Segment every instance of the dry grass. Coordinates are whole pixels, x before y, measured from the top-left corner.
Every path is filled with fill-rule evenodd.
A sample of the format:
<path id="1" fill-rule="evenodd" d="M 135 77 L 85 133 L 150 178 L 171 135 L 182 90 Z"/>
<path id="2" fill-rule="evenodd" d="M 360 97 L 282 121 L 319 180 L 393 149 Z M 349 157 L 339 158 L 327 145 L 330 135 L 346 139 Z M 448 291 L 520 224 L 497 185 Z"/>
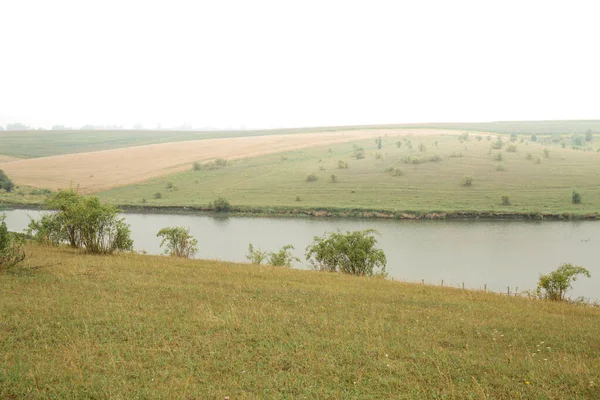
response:
<path id="1" fill-rule="evenodd" d="M 29 247 L 30 258 L 23 270 L 0 273 L 0 355 L 0 398 L 184 398 L 349 398 L 372 399 L 403 398 L 426 399 L 596 399 L 600 381 L 600 309 L 523 299 L 491 294 L 298 270 L 193 260 L 178 260 L 155 256 L 121 255 L 106 257 L 80 255 L 69 250 Z"/>
<path id="2" fill-rule="evenodd" d="M 416 129 L 408 130 L 378 129 L 380 130 L 356 130 L 302 134 L 275 135 L 187 141 L 157 144 L 101 151 L 54 156 L 3 163 L 0 166 L 17 184 L 50 189 L 56 189 L 79 185 L 82 193 L 96 192 L 143 181 L 152 178 L 187 170 L 192 162 L 217 158 L 236 159 L 319 146 L 392 134 L 432 135 L 442 132 L 447 134 L 458 133 L 451 131 L 429 130 Z"/>

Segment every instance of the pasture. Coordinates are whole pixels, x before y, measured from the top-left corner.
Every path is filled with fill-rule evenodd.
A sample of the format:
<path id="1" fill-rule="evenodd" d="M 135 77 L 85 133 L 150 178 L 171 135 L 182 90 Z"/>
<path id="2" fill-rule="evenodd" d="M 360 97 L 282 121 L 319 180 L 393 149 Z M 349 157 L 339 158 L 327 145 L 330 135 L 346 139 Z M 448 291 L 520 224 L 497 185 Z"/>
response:
<path id="1" fill-rule="evenodd" d="M 462 143 L 456 135 L 407 136 L 390 134 L 382 136 L 382 148 L 378 149 L 377 138 L 372 138 L 231 161 L 225 168 L 213 168 L 207 164 L 194 171 L 191 163 L 186 166 L 187 171 L 101 192 L 99 196 L 109 202 L 124 205 L 165 206 L 206 206 L 220 196 L 225 197 L 234 207 L 249 208 L 350 209 L 429 212 L 464 211 L 493 211 L 509 213 L 570 213 L 574 214 L 597 213 L 600 208 L 600 140 L 575 149 L 543 136 L 533 143 L 528 136 L 521 136 L 513 143 L 509 136 L 503 136 L 502 149 L 492 149 L 497 140 L 496 135 L 471 134 Z M 572 204 L 573 189 L 582 195 L 581 204 Z M 355 158 L 356 148 L 363 148 L 364 158 Z M 463 183 L 466 177 L 473 178 L 469 187 Z"/>
<path id="2" fill-rule="evenodd" d="M 284 268 L 129 254 L 110 256 L 83 255 L 69 249 L 28 245 L 24 268 L 0 273 L 3 300 L 0 304 L 0 398 L 225 398 L 403 398 L 595 399 L 600 379 L 599 308 L 511 297 L 496 294 Z"/>

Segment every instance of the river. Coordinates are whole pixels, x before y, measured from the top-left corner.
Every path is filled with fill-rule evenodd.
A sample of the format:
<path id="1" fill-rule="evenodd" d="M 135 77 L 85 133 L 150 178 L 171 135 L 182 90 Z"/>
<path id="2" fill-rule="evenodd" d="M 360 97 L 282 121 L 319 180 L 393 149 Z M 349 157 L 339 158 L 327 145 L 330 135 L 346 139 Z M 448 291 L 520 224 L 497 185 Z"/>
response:
<path id="1" fill-rule="evenodd" d="M 172 214 L 139 214 L 129 213 L 123 215 L 130 224 L 135 250 L 144 250 L 151 254 L 160 254 L 160 240 L 155 236 L 159 229 L 170 226 L 189 226 L 192 235 L 199 241 L 197 258 L 241 262 L 245 262 L 249 243 L 263 250 L 274 251 L 289 243 L 295 246 L 294 254 L 302 260 L 296 267 L 308 268 L 303 252 L 314 236 L 339 229 L 343 231 L 373 228 L 379 232 L 378 246 L 384 250 L 388 260 L 387 270 L 391 278 L 412 282 L 424 282 L 429 284 L 449 286 L 482 289 L 487 285 L 488 290 L 500 292 L 535 289 L 539 275 L 550 271 L 567 262 L 586 267 L 591 273 L 592 279 L 580 278 L 569 293 L 573 298 L 581 296 L 600 302 L 600 221 L 430 221 L 305 218 L 217 217 L 208 215 Z M 21 231 L 27 226 L 30 216 L 37 218 L 41 213 L 29 210 L 6 210 L 8 230 Z"/>

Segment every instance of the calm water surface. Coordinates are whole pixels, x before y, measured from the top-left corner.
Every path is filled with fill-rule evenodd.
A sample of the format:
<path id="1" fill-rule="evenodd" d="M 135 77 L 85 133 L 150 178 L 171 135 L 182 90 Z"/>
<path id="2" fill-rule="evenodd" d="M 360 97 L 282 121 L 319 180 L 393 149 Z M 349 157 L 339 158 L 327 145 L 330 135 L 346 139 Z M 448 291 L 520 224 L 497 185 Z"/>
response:
<path id="1" fill-rule="evenodd" d="M 378 245 L 384 250 L 388 259 L 387 272 L 396 279 L 440 285 L 461 286 L 463 282 L 466 288 L 482 288 L 486 283 L 489 290 L 505 292 L 510 285 L 512 293 L 518 286 L 519 291 L 535 288 L 540 273 L 547 273 L 563 263 L 568 262 L 583 266 L 591 272 L 593 278 L 576 281 L 570 294 L 574 297 L 582 296 L 600 301 L 600 221 L 550 221 L 534 222 L 512 221 L 421 221 L 282 218 L 217 217 L 202 215 L 123 214 L 131 227 L 135 250 L 145 250 L 151 254 L 161 254 L 156 233 L 159 229 L 169 226 L 187 226 L 199 242 L 197 258 L 245 262 L 249 243 L 264 250 L 275 251 L 287 244 L 295 245 L 295 254 L 303 261 L 295 266 L 308 269 L 308 263 L 304 261 L 304 251 L 314 236 L 339 229 L 343 231 L 373 228 L 379 231 Z M 8 228 L 13 231 L 21 231 L 27 226 L 30 216 L 37 218 L 41 213 L 28 210 L 6 210 Z"/>

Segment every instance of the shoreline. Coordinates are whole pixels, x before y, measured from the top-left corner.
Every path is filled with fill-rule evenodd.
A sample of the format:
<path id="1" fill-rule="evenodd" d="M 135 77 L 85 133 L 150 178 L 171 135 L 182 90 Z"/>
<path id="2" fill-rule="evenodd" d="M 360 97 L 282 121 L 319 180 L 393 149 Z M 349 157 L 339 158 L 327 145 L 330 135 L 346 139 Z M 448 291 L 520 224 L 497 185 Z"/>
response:
<path id="1" fill-rule="evenodd" d="M 261 207 L 234 207 L 228 212 L 217 212 L 213 208 L 198 206 L 174 206 L 114 205 L 124 213 L 157 214 L 205 214 L 215 216 L 224 216 L 242 217 L 247 216 L 264 217 L 329 218 L 360 219 L 386 219 L 409 220 L 461 220 L 474 221 L 478 220 L 553 221 L 584 220 L 600 220 L 600 213 L 584 213 L 578 214 L 570 213 L 516 212 L 486 211 L 416 211 L 412 210 L 396 211 L 377 209 L 365 209 L 359 208 L 353 209 L 333 208 Z M 0 212 L 4 209 L 43 210 L 43 204 L 0 203 Z"/>

